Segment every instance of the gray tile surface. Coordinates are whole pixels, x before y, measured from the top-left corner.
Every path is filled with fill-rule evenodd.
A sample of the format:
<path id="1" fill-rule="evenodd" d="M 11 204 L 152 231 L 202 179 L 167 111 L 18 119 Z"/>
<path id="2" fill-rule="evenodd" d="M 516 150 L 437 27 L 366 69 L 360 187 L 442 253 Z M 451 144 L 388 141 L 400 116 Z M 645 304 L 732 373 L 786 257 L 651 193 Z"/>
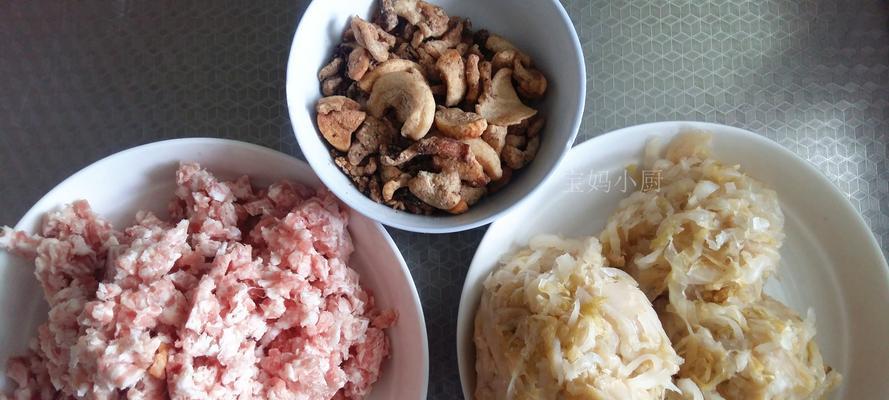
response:
<path id="1" fill-rule="evenodd" d="M 284 72 L 291 38 L 306 1 L 90 1 L 5 0 L 0 7 L 0 224 L 12 224 L 46 191 L 73 172 L 102 157 L 135 145 L 173 137 L 216 136 L 253 142 L 299 156 L 287 117 L 284 99 Z M 685 119 L 718 122 L 750 129 L 772 138 L 814 164 L 844 192 L 869 223 L 885 252 L 889 245 L 889 11 L 886 1 L 782 0 L 563 1 L 580 35 L 588 65 L 587 107 L 578 141 L 621 127 L 651 121 Z M 484 230 L 480 229 L 452 235 L 418 235 L 390 229 L 409 263 L 424 303 L 430 337 L 431 359 L 430 399 L 460 398 L 454 336 L 457 307 L 465 269 Z"/>

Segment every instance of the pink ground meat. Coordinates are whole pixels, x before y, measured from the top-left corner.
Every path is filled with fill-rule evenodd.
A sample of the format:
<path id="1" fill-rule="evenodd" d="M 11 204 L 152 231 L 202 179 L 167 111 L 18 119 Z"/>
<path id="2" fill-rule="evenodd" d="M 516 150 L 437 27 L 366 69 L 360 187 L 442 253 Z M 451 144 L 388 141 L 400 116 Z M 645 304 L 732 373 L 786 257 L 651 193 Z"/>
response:
<path id="1" fill-rule="evenodd" d="M 394 310 L 378 311 L 370 293 L 360 286 L 358 274 L 347 265 L 353 248 L 348 229 L 348 211 L 329 193 L 282 181 L 257 191 L 246 176 L 232 182 L 220 181 L 196 164 L 182 164 L 176 174 L 177 186 L 168 222 L 144 211 L 137 214 L 136 224 L 119 232 L 92 212 L 86 201 L 79 201 L 47 216 L 38 236 L 3 228 L 0 232 L 0 247 L 34 261 L 35 272 L 50 308 L 47 322 L 40 326 L 27 354 L 8 360 L 7 374 L 16 387 L 8 396 L 14 399 L 333 399 L 362 399 L 379 376 L 382 361 L 389 355 L 389 343 L 384 330 L 396 322 Z"/>

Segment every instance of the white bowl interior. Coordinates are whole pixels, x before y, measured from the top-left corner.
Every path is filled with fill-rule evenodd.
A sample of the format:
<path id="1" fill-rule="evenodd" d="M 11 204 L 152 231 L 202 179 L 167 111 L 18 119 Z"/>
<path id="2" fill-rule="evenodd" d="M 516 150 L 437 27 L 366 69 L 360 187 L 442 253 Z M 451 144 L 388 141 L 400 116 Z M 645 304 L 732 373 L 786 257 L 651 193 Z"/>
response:
<path id="1" fill-rule="evenodd" d="M 150 210 L 159 215 L 166 215 L 166 205 L 171 198 L 175 187 L 175 171 L 180 161 L 197 161 L 222 178 L 233 179 L 245 174 L 250 176 L 255 184 L 269 184 L 283 178 L 317 187 L 322 185 L 306 163 L 289 156 L 259 146 L 228 140 L 199 138 L 164 141 L 134 148 L 106 158 L 86 168 L 63 182 L 42 198 L 20 221 L 16 229 L 36 231 L 44 214 L 74 200 L 86 198 L 97 213 L 110 219 L 118 229 L 131 223 L 136 210 Z M 428 349 L 424 318 L 415 286 L 401 254 L 382 226 L 353 211 L 349 227 L 356 248 L 349 265 L 360 273 L 362 285 L 372 291 L 380 308 L 395 308 L 399 315 L 398 323 L 387 331 L 392 344 L 391 358 L 384 363 L 381 378 L 374 386 L 369 399 L 425 399 L 428 379 Z M 33 275 L 33 266 L 4 252 L 0 256 L 0 308 L 7 311 L 0 315 L 0 361 L 24 352 L 39 325 L 46 319 L 47 308 L 40 287 Z M 0 391 L 9 386 L 5 374 L 0 380 Z"/>
<path id="2" fill-rule="evenodd" d="M 469 398 L 475 386 L 475 349 L 472 341 L 473 319 L 481 294 L 481 285 L 501 255 L 539 233 L 554 233 L 566 235 L 598 235 L 620 200 L 629 194 L 618 190 L 577 193 L 576 178 L 586 179 L 590 172 L 608 171 L 614 180 L 628 164 L 639 162 L 646 140 L 659 135 L 665 143 L 678 132 L 690 129 L 702 129 L 713 133 L 715 155 L 728 163 L 739 163 L 744 171 L 777 191 L 786 217 L 786 239 L 781 251 L 782 261 L 778 277 L 767 284 L 766 291 L 802 314 L 811 306 L 817 314 L 817 340 L 827 363 L 844 375 L 843 384 L 832 398 L 883 398 L 889 391 L 889 370 L 884 366 L 889 354 L 889 321 L 884 307 L 889 303 L 889 278 L 886 263 L 872 234 L 862 219 L 838 190 L 810 165 L 779 145 L 748 131 L 714 124 L 667 122 L 630 127 L 597 137 L 574 148 L 551 180 L 530 199 L 491 225 L 476 252 L 464 284 L 458 316 L 458 358 L 464 394 Z"/>
<path id="3" fill-rule="evenodd" d="M 378 0 L 327 0 L 313 2 L 306 11 L 295 34 L 287 70 L 287 99 L 292 126 L 304 155 L 324 183 L 338 196 L 359 212 L 390 226 L 417 232 L 448 232 L 468 229 L 485 224 L 532 192 L 552 171 L 573 143 L 583 110 L 585 94 L 585 72 L 580 45 L 570 20 L 557 0 L 529 1 L 501 0 L 476 1 L 436 0 L 431 2 L 443 7 L 448 14 L 470 18 L 474 29 L 485 29 L 504 36 L 529 54 L 548 79 L 547 97 L 540 111 L 548 119 L 540 149 L 536 158 L 502 191 L 485 199 L 463 215 L 440 217 L 419 216 L 396 210 L 374 202 L 359 192 L 333 162 L 326 144 L 316 130 L 314 106 L 321 96 L 317 73 L 328 61 L 352 15 L 368 18 Z"/>

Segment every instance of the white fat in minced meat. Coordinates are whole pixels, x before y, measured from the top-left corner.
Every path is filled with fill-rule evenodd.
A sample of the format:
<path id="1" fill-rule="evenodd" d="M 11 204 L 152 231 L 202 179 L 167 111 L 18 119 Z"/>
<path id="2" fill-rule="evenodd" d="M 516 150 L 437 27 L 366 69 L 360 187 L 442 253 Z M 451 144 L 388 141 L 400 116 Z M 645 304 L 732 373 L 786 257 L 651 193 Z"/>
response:
<path id="1" fill-rule="evenodd" d="M 376 310 L 372 295 L 360 286 L 358 274 L 347 265 L 353 249 L 348 229 L 348 212 L 330 193 L 283 181 L 257 191 L 246 177 L 228 182 L 219 180 L 196 164 L 182 164 L 176 174 L 177 186 L 168 221 L 148 213 L 138 212 L 135 225 L 119 231 L 93 213 L 83 200 L 48 215 L 38 236 L 3 228 L 0 232 L 0 247 L 34 260 L 35 272 L 51 309 L 46 323 L 40 326 L 27 354 L 8 360 L 7 373 L 16 388 L 6 396 L 15 399 L 217 399 L 362 399 L 379 376 L 382 362 L 389 354 L 389 343 L 384 330 L 395 322 L 395 312 Z"/>

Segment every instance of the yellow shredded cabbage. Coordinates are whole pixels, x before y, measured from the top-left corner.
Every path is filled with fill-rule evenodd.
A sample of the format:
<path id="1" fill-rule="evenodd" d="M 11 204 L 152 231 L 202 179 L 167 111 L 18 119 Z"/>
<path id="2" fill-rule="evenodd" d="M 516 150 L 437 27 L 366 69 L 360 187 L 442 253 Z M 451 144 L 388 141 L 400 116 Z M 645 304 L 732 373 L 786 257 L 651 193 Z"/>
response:
<path id="1" fill-rule="evenodd" d="M 485 281 L 481 302 L 476 315 L 474 339 L 477 351 L 476 369 L 478 378 L 475 394 L 477 400 L 496 399 L 663 399 L 667 389 L 675 389 L 670 379 L 679 369 L 680 359 L 675 353 L 651 304 L 630 276 L 621 270 L 605 267 L 600 244 L 596 238 L 568 240 L 553 236 L 539 236 L 530 241 L 529 246 L 505 257 Z"/>
<path id="2" fill-rule="evenodd" d="M 648 297 L 655 301 L 659 316 L 677 352 L 685 360 L 674 381 L 682 395 L 670 394 L 668 398 L 702 399 L 818 399 L 840 383 L 840 375 L 825 366 L 815 341 L 814 312 L 803 320 L 793 311 L 762 293 L 764 283 L 776 270 L 780 261 L 779 250 L 783 241 L 783 215 L 775 192 L 740 172 L 739 167 L 724 165 L 710 156 L 708 134 L 681 134 L 668 145 L 661 159 L 659 151 L 650 146 L 646 151 L 644 170 L 660 172 L 659 190 L 634 193 L 622 201 L 600 236 L 604 253 L 611 265 L 621 267 L 634 277 Z"/>
<path id="3" fill-rule="evenodd" d="M 738 301 L 758 299 L 764 280 L 775 271 L 780 257 L 778 251 L 783 240 L 783 215 L 775 192 L 740 172 L 738 166 L 727 166 L 709 157 L 709 137 L 702 134 L 686 134 L 678 137 L 666 148 L 667 158 L 648 161 L 642 171 L 656 171 L 660 174 L 659 191 L 638 191 L 621 201 L 618 211 L 610 218 L 600 238 L 605 255 L 611 267 L 619 267 L 630 273 L 639 283 L 641 288 L 651 300 L 665 292 L 669 271 L 682 267 L 690 297 L 732 297 Z"/>
<path id="4" fill-rule="evenodd" d="M 703 399 L 819 399 L 840 383 L 841 377 L 824 364 L 815 340 L 814 314 L 811 310 L 804 321 L 792 310 L 766 295 L 759 300 L 743 307 L 721 305 L 695 301 L 698 315 L 715 315 L 710 318 L 702 318 L 701 324 L 689 331 L 685 322 L 674 311 L 661 314 L 666 329 L 678 352 L 686 358 L 678 376 L 682 379 L 688 379 L 696 385 Z M 683 390 L 686 399 L 695 399 L 693 392 Z"/>

